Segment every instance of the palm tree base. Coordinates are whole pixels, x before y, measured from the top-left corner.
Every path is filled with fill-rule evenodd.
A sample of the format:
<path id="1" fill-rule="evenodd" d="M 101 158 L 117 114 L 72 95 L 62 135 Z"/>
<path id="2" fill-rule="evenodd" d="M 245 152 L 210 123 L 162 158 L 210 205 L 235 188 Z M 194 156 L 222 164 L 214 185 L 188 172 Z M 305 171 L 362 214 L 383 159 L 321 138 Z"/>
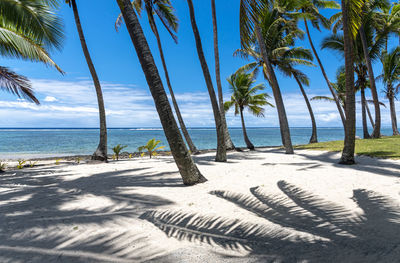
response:
<path id="1" fill-rule="evenodd" d="M 342 156 L 342 157 L 339 162 L 339 164 L 346 165 L 351 165 L 355 164 L 354 156 L 353 158 L 347 158 Z"/>
<path id="2" fill-rule="evenodd" d="M 108 159 L 107 154 L 106 154 L 98 149 L 97 148 L 96 153 L 95 151 L 91 157 L 91 160 L 101 161 L 104 162 L 108 162 Z"/>
<path id="3" fill-rule="evenodd" d="M 318 139 L 313 137 L 311 139 L 310 137 L 309 144 L 315 143 L 318 143 Z"/>

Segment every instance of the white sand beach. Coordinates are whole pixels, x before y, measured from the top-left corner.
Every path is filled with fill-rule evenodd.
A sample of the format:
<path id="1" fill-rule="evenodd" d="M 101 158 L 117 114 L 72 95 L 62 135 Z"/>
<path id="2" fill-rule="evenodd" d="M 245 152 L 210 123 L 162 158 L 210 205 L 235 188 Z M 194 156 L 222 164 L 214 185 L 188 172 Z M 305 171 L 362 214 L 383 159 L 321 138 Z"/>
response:
<path id="1" fill-rule="evenodd" d="M 229 152 L 229 163 L 215 163 L 213 152 L 193 157 L 208 182 L 190 187 L 184 186 L 172 157 L 144 158 L 115 161 L 105 164 L 84 164 L 62 163 L 56 166 L 53 161 L 43 161 L 44 165 L 18 170 L 10 170 L 0 175 L 0 262 L 230 262 L 400 262 L 400 161 L 376 159 L 367 157 L 357 157 L 357 164 L 352 166 L 338 166 L 339 153 L 298 150 L 295 155 L 285 155 L 280 149 L 259 149 L 252 152 Z"/>

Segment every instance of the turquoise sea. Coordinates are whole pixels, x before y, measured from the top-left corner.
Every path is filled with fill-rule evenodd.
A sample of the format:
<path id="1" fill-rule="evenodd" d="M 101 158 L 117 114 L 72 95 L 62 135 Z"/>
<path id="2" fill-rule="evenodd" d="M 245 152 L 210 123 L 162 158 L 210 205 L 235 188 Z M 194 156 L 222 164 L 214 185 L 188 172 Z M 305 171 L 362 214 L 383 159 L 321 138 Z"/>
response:
<path id="1" fill-rule="evenodd" d="M 4 128 L 0 130 L 0 159 L 32 158 L 71 155 L 77 155 L 90 154 L 96 149 L 98 141 L 98 130 L 86 128 L 72 128 L 64 129 L 58 128 L 32 128 L 26 129 Z M 161 140 L 168 150 L 168 145 L 162 129 L 160 128 L 113 128 L 108 130 L 108 142 L 109 148 L 118 144 L 128 145 L 125 151 L 132 152 L 137 151 L 137 147 L 144 144 L 150 139 L 155 138 Z M 248 128 L 248 135 L 255 146 L 274 146 L 281 145 L 281 141 L 279 128 Z M 211 149 L 216 148 L 216 133 L 214 128 L 190 128 L 189 132 L 197 148 L 202 149 Z M 342 140 L 344 135 L 343 128 L 318 128 L 318 141 Z M 292 128 L 291 133 L 293 144 L 307 144 L 311 133 L 311 128 Z M 241 128 L 231 128 L 230 132 L 232 139 L 236 146 L 241 147 L 245 147 Z M 391 135 L 391 128 L 382 128 L 382 135 Z M 362 129 L 357 129 L 357 135 L 362 137 Z"/>

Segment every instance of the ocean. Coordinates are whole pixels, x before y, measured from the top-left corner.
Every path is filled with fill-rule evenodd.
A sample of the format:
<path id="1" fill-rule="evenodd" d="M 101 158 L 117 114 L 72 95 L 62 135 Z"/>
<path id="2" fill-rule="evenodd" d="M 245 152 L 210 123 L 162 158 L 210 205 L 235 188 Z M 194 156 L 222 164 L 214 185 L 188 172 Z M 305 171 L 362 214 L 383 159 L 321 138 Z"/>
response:
<path id="1" fill-rule="evenodd" d="M 96 148 L 98 143 L 98 130 L 87 128 L 33 128 L 25 129 L 15 128 L 2 128 L 0 131 L 0 159 L 34 158 L 60 156 L 92 154 Z M 111 148 L 118 144 L 129 146 L 123 151 L 136 152 L 138 147 L 144 144 L 150 139 L 155 138 L 161 140 L 161 145 L 166 146 L 165 150 L 169 150 L 162 128 L 112 128 L 108 130 L 108 144 L 111 154 Z M 255 146 L 276 146 L 281 145 L 281 141 L 279 128 L 247 128 L 248 134 L 250 139 Z M 188 129 L 194 143 L 198 149 L 212 149 L 216 148 L 216 133 L 214 128 L 191 128 Z M 342 140 L 344 135 L 343 128 L 318 128 L 318 137 L 319 141 Z M 308 143 L 311 132 L 311 128 L 291 128 L 291 135 L 293 144 L 304 144 Z M 239 147 L 245 147 L 241 128 L 230 128 L 230 134 L 235 145 Z M 391 128 L 382 128 L 382 135 L 391 135 Z M 357 129 L 357 136 L 362 137 L 362 129 Z"/>

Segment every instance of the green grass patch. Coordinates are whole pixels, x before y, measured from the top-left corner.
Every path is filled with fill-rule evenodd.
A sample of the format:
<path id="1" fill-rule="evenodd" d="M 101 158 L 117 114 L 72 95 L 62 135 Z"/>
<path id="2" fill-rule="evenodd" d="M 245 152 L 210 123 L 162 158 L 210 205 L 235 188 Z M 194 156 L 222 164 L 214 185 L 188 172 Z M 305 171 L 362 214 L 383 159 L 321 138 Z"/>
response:
<path id="1" fill-rule="evenodd" d="M 400 159 L 400 136 L 392 136 L 388 137 L 384 137 L 377 139 L 360 139 L 356 140 L 355 154 L 359 155 L 364 155 L 374 157 L 396 159 Z M 303 145 L 295 146 L 295 149 L 322 150 L 325 151 L 338 152 L 342 151 L 343 147 L 343 141 L 328 141 L 330 142 L 325 142 Z"/>

